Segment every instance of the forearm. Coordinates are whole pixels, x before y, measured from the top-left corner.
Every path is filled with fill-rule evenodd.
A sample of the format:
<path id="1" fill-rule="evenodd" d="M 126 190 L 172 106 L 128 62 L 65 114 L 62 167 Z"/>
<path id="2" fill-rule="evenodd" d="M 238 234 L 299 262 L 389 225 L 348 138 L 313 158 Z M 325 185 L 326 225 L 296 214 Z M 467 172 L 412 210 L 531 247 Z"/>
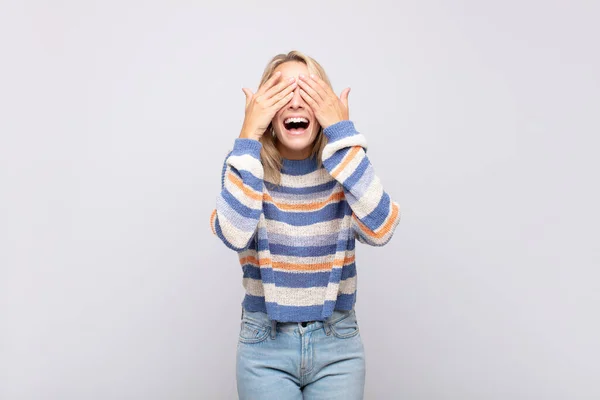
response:
<path id="1" fill-rule="evenodd" d="M 345 120 L 330 126 L 323 131 L 329 140 L 323 151 L 323 165 L 335 179 L 342 185 L 346 199 L 353 212 L 353 226 L 364 242 L 374 245 L 383 245 L 390 239 L 400 219 L 399 205 L 391 199 L 389 195 L 384 189 L 380 180 L 375 173 L 374 168 L 366 154 L 367 145 L 366 138 L 355 129 L 354 125 L 351 121 Z"/>
<path id="2" fill-rule="evenodd" d="M 213 231 L 229 248 L 240 251 L 248 247 L 255 232 L 262 210 L 264 169 L 260 161 L 260 152 L 262 145 L 258 140 L 242 137 L 235 139 L 234 148 L 225 160 L 222 173 L 222 189 L 217 199 L 216 207 L 211 216 L 211 227 Z"/>

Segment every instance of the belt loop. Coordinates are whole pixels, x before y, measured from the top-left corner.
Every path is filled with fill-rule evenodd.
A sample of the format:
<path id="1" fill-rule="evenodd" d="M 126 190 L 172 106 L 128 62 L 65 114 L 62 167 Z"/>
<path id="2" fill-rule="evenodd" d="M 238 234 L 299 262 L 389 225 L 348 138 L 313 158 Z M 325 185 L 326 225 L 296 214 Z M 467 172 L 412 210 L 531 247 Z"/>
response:
<path id="1" fill-rule="evenodd" d="M 270 333 L 271 339 L 275 339 L 276 335 L 276 326 L 277 322 L 276 320 L 272 320 L 271 323 L 271 331 Z"/>
<path id="2" fill-rule="evenodd" d="M 323 327 L 326 335 L 329 336 L 331 332 L 331 328 L 330 326 L 329 319 L 323 321 Z"/>

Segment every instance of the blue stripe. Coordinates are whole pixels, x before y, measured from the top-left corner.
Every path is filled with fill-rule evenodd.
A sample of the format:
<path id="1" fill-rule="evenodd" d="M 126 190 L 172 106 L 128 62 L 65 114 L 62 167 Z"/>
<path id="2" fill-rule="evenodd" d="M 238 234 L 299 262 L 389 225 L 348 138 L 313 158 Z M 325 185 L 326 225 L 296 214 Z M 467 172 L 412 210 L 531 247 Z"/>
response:
<path id="1" fill-rule="evenodd" d="M 258 251 L 270 250 L 272 254 L 284 254 L 285 248 L 292 248 L 297 249 L 300 247 L 289 246 L 281 244 L 275 243 L 271 240 L 265 239 L 260 239 L 258 242 Z M 337 243 L 337 247 L 333 243 L 332 245 L 318 246 L 300 246 L 303 247 L 310 248 L 331 247 L 335 249 L 330 252 L 322 254 L 321 255 L 333 254 L 337 251 L 344 250 L 354 250 L 355 243 L 354 236 L 346 239 L 340 239 Z M 316 255 L 320 255 L 310 252 L 304 252 L 300 253 L 299 257 L 308 257 Z M 280 249 L 283 253 L 277 253 L 277 250 L 273 249 Z M 349 231 L 353 235 L 354 235 L 354 231 Z M 290 250 L 293 252 L 298 250 Z M 294 255 L 292 254 L 286 254 L 289 255 Z"/>
<path id="2" fill-rule="evenodd" d="M 236 138 L 234 142 L 234 146 L 231 154 L 236 156 L 240 156 L 248 154 L 257 159 L 260 160 L 260 151 L 262 147 L 262 143 L 256 140 L 247 138 Z"/>
<path id="3" fill-rule="evenodd" d="M 343 183 L 344 188 L 349 191 L 353 188 L 353 187 L 360 179 L 363 175 L 367 169 L 369 165 L 369 161 L 365 155 L 357 167 L 347 179 Z M 359 196 L 355 196 L 359 198 Z"/>
<path id="4" fill-rule="evenodd" d="M 227 157 L 228 159 L 231 154 L 231 151 L 230 151 L 225 158 L 222 169 L 221 178 L 221 188 L 225 187 L 224 186 L 226 169 L 227 169 Z"/>
<path id="5" fill-rule="evenodd" d="M 343 159 L 346 155 L 351 149 L 351 147 L 346 147 L 339 149 L 333 153 L 330 157 L 323 161 L 323 164 L 326 169 L 330 172 L 332 172 L 343 160 Z"/>
<path id="6" fill-rule="evenodd" d="M 330 204 L 319 210 L 307 212 L 292 212 L 282 211 L 272 204 L 267 202 L 263 203 L 263 208 L 267 219 L 279 221 L 296 226 L 306 226 L 331 220 L 340 219 L 347 215 L 351 215 L 352 211 L 346 201 L 342 199 L 342 201 Z"/>
<path id="7" fill-rule="evenodd" d="M 340 279 L 341 280 L 343 280 L 356 276 L 357 273 L 356 268 L 356 264 L 357 263 L 353 262 L 352 263 L 344 266 L 342 268 Z"/>
<path id="8" fill-rule="evenodd" d="M 233 250 L 238 251 L 242 251 L 248 248 L 249 245 L 252 240 L 248 240 L 250 241 L 243 247 L 237 247 L 230 243 L 226 237 L 223 234 L 222 230 L 218 221 L 218 216 L 215 216 L 215 230 L 217 235 L 223 242 L 227 247 Z"/>
<path id="9" fill-rule="evenodd" d="M 338 309 L 351 309 L 353 305 L 356 301 L 356 290 L 354 293 L 350 294 L 339 294 L 335 303 L 335 308 Z M 334 302 L 328 301 L 324 303 L 327 304 L 328 303 L 332 303 Z"/>
<path id="10" fill-rule="evenodd" d="M 277 320 L 286 322 L 289 321 L 302 321 L 319 320 L 321 319 L 322 307 L 321 305 L 303 306 L 287 306 L 276 304 L 277 314 Z M 271 307 L 275 306 L 275 303 L 268 303 Z"/>
<path id="11" fill-rule="evenodd" d="M 325 287 L 330 283 L 336 283 L 355 276 L 356 274 L 356 266 L 354 262 L 341 268 L 336 268 L 330 271 L 310 272 L 293 272 L 277 270 L 272 270 L 274 277 L 267 278 L 262 272 L 266 269 L 247 263 L 242 266 L 243 278 L 249 278 L 261 281 L 266 284 L 275 284 L 279 287 L 298 288 Z"/>
<path id="12" fill-rule="evenodd" d="M 298 188 L 283 186 L 275 186 L 272 182 L 265 181 L 265 186 L 269 191 L 281 193 L 300 194 L 312 194 L 332 190 L 336 186 L 337 182 L 335 179 L 331 178 L 329 182 L 315 186 L 310 186 Z"/>
<path id="13" fill-rule="evenodd" d="M 237 175 L 242 181 L 245 185 L 250 187 L 254 190 L 261 194 L 263 191 L 263 179 L 258 178 L 249 171 L 245 170 L 239 170 L 235 168 L 230 166 L 231 172 Z"/>
<path id="14" fill-rule="evenodd" d="M 275 255 L 280 255 L 300 257 L 318 256 L 322 256 L 334 254 L 339 246 L 335 244 L 326 246 L 305 246 L 299 247 L 276 244 L 270 244 L 269 248 L 271 253 Z"/>
<path id="15" fill-rule="evenodd" d="M 272 243 L 268 244 L 266 239 L 263 244 L 259 242 L 259 246 L 269 245 L 270 254 L 300 257 L 310 257 L 332 255 L 341 250 L 353 250 L 354 246 L 347 240 L 341 240 L 336 243 L 330 245 L 316 246 L 292 246 Z"/>
<path id="16" fill-rule="evenodd" d="M 249 311 L 260 311 L 265 313 L 267 312 L 266 307 L 265 298 L 262 296 L 254 296 L 246 293 L 242 302 L 242 306 Z"/>
<path id="17" fill-rule="evenodd" d="M 283 174 L 296 176 L 308 174 L 317 170 L 319 167 L 317 164 L 317 159 L 316 155 L 312 156 L 313 155 L 301 160 L 294 160 L 282 158 L 282 164 L 281 171 Z"/>
<path id="18" fill-rule="evenodd" d="M 337 297 L 337 301 L 325 301 L 323 305 L 319 305 L 300 307 L 302 306 L 285 306 L 274 303 L 266 303 L 264 297 L 260 296 L 245 295 L 242 305 L 246 310 L 254 312 L 259 311 L 267 314 L 267 306 L 272 314 L 269 316 L 273 319 L 283 322 L 295 322 L 302 321 L 323 320 L 323 314 L 330 316 L 334 309 L 339 310 L 351 310 L 356 301 L 356 294 L 342 294 Z"/>
<path id="19" fill-rule="evenodd" d="M 263 281 L 263 283 L 274 283 L 272 282 L 268 282 L 262 277 L 261 272 L 261 268 L 247 263 L 242 266 L 243 276 L 243 278 L 250 278 Z"/>
<path id="20" fill-rule="evenodd" d="M 374 170 L 371 164 L 369 164 L 366 170 L 358 181 L 353 186 L 351 192 L 345 191 L 347 201 L 351 207 L 363 197 L 368 190 L 372 190 L 371 187 L 374 177 Z"/>
<path id="21" fill-rule="evenodd" d="M 252 227 L 252 231 L 255 227 L 262 211 L 261 209 L 256 209 L 250 208 L 243 204 L 232 194 L 225 187 L 221 193 L 220 198 L 234 211 L 242 217 L 249 220 L 254 221 L 254 227 Z M 237 226 L 238 219 L 236 215 L 229 216 L 229 214 L 225 213 L 226 218 Z M 248 221 L 242 221 L 244 226 L 248 225 Z M 248 231 L 249 229 L 242 228 L 242 230 Z"/>
<path id="22" fill-rule="evenodd" d="M 291 273 L 275 270 L 275 277 L 278 287 L 299 288 L 322 287 L 326 287 L 329 281 L 330 271 L 317 272 L 311 273 Z"/>
<path id="23" fill-rule="evenodd" d="M 300 246 L 313 245 L 324 245 L 333 244 L 339 240 L 347 240 L 353 237 L 354 233 L 353 228 L 348 228 L 328 234 L 316 235 L 306 237 L 287 235 L 271 232 L 267 234 L 264 233 L 265 228 L 260 228 L 261 230 L 262 237 L 268 237 L 269 243 L 276 244 Z"/>
<path id="24" fill-rule="evenodd" d="M 349 120 L 342 120 L 324 129 L 323 132 L 328 138 L 328 143 L 331 143 L 347 137 L 359 134 L 359 132 L 357 131 L 353 122 Z"/>
<path id="25" fill-rule="evenodd" d="M 369 214 L 363 218 L 360 219 L 370 230 L 374 231 L 380 227 L 389 215 L 390 205 L 390 200 L 389 195 L 384 191 L 383 194 L 377 207 Z"/>
<path id="26" fill-rule="evenodd" d="M 266 239 L 260 239 L 259 238 L 258 243 L 257 251 L 262 251 L 269 250 L 270 244 L 268 240 Z M 263 237 L 262 235 L 261 237 Z"/>

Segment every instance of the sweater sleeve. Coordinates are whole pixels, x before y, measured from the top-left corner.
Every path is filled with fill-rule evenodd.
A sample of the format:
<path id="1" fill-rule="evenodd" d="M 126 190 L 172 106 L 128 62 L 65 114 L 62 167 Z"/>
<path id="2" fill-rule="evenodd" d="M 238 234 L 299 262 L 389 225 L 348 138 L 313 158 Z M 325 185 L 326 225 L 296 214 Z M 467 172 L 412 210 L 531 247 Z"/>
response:
<path id="1" fill-rule="evenodd" d="M 210 223 L 213 233 L 221 239 L 227 247 L 237 251 L 241 251 L 248 248 L 256 232 L 260 216 L 262 212 L 263 186 L 264 169 L 260 159 L 260 151 L 263 144 L 256 140 L 245 138 L 236 138 L 233 149 L 227 156 L 224 162 L 221 178 L 221 192 L 217 197 L 216 206 L 210 217 Z"/>
<path id="2" fill-rule="evenodd" d="M 392 200 L 384 189 L 380 180 L 375 174 L 373 166 L 366 154 L 367 147 L 366 138 L 355 129 L 353 122 L 344 120 L 323 129 L 328 141 L 323 150 L 323 164 L 326 169 L 342 186 L 347 201 L 352 210 L 352 225 L 356 238 L 362 243 L 374 246 L 383 246 L 390 240 L 400 220 L 400 209 L 399 204 Z"/>

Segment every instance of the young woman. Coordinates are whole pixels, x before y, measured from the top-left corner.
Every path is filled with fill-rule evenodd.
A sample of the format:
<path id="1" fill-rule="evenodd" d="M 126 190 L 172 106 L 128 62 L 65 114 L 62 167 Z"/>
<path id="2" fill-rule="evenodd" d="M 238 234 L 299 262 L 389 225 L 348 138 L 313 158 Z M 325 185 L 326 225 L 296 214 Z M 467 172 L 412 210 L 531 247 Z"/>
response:
<path id="1" fill-rule="evenodd" d="M 245 117 L 241 132 L 223 165 L 222 190 L 210 219 L 213 232 L 230 248 L 238 252 L 246 293 L 242 303 L 241 326 L 237 351 L 237 386 L 240 399 L 362 399 L 366 372 L 364 349 L 355 312 L 356 290 L 355 240 L 374 246 L 382 246 L 390 240 L 400 219 L 399 207 L 384 190 L 366 154 L 367 142 L 348 118 L 348 87 L 337 98 L 321 65 L 311 58 L 297 51 L 275 56 L 267 65 L 256 93 L 246 88 L 242 89 L 246 96 Z"/>

